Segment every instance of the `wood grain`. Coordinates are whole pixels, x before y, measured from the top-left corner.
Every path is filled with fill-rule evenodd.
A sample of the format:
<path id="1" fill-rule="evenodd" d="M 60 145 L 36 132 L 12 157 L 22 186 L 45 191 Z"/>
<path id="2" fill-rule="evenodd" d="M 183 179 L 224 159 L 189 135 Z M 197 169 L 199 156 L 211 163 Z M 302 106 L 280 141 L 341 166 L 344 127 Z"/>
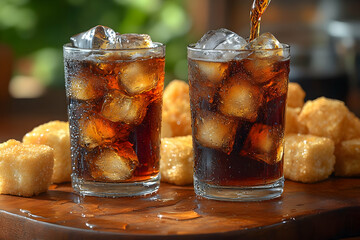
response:
<path id="1" fill-rule="evenodd" d="M 354 178 L 333 178 L 316 184 L 303 184 L 290 181 L 285 181 L 285 190 L 283 196 L 277 199 L 267 201 L 242 203 L 213 201 L 195 196 L 192 186 L 180 187 L 162 183 L 158 193 L 147 197 L 129 198 L 109 198 L 81 197 L 74 193 L 70 184 L 58 185 L 53 185 L 48 192 L 32 198 L 26 198 L 7 195 L 0 195 L 0 239 L 160 239 L 210 239 L 215 238 L 228 239 L 241 238 L 276 239 L 322 239 L 360 236 L 360 179 Z"/>

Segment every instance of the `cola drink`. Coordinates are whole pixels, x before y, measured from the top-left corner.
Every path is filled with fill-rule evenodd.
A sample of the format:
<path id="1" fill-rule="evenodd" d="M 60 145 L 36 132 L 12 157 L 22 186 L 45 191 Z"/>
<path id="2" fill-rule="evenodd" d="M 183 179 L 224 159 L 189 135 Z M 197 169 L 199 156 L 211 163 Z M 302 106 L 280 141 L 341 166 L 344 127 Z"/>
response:
<path id="1" fill-rule="evenodd" d="M 159 184 L 159 157 L 162 99 L 164 80 L 164 60 L 165 52 L 164 45 L 153 42 L 151 46 L 132 48 L 110 49 L 88 49 L 75 47 L 70 44 L 64 46 L 65 81 L 68 105 L 68 111 L 71 139 L 71 150 L 73 167 L 72 184 L 75 190 L 83 195 L 104 196 L 108 197 L 144 195 L 157 191 Z"/>
<path id="2" fill-rule="evenodd" d="M 203 59 L 199 51 L 205 52 L 208 50 L 199 50 L 189 46 L 188 53 L 190 99 L 192 118 L 193 142 L 195 156 L 194 175 L 194 187 L 198 195 L 214 199 L 239 201 L 268 199 L 278 196 L 282 193 L 283 178 L 284 117 L 287 93 L 289 69 L 289 50 L 287 45 L 280 49 L 264 50 L 237 50 L 239 57 L 230 60 L 208 59 L 209 54 L 205 54 Z M 211 50 L 211 54 L 222 56 L 225 50 Z"/>

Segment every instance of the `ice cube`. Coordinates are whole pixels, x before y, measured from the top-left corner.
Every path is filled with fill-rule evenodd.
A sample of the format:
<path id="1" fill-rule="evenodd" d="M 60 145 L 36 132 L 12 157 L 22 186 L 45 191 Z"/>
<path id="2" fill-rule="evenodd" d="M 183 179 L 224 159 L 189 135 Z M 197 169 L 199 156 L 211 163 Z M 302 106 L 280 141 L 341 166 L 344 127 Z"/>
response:
<path id="1" fill-rule="evenodd" d="M 136 125 L 141 123 L 146 114 L 146 108 L 148 104 L 146 100 L 145 96 L 139 95 L 132 96 L 132 97 L 128 96 L 117 90 L 113 90 L 106 95 L 102 106 L 101 113 L 105 118 L 111 121 L 116 122 L 122 122 L 128 124 L 134 124 Z"/>
<path id="2" fill-rule="evenodd" d="M 98 77 L 92 76 L 89 74 L 78 74 L 78 75 L 71 78 L 70 79 L 67 84 L 69 84 L 68 91 L 68 97 L 79 100 L 89 100 L 97 98 L 103 94 L 104 88 L 103 84 L 102 84 L 104 80 Z"/>
<path id="3" fill-rule="evenodd" d="M 245 119 L 249 121 L 255 121 L 258 115 L 257 111 L 262 101 L 262 95 L 259 87 L 250 84 L 243 74 L 244 79 L 238 79 L 236 74 L 228 83 L 223 86 L 219 93 L 220 97 L 219 109 L 223 114 L 234 117 L 239 117 Z"/>
<path id="4" fill-rule="evenodd" d="M 256 53 L 258 57 L 264 57 L 262 58 L 273 56 L 283 56 L 283 47 L 281 43 L 270 33 L 263 33 L 258 37 L 250 42 L 247 47 L 248 48 L 252 50 L 260 50 L 255 52 Z M 265 51 L 260 51 L 262 50 L 267 50 Z"/>
<path id="5" fill-rule="evenodd" d="M 235 50 L 244 49 L 247 44 L 246 40 L 239 36 L 235 33 L 227 29 L 223 28 L 215 30 L 211 30 L 204 34 L 204 36 L 196 43 L 195 48 L 208 49 L 228 49 Z"/>
<path id="6" fill-rule="evenodd" d="M 83 114 L 79 120 L 80 138 L 80 144 L 84 147 L 90 148 L 94 148 L 100 145 L 111 143 L 116 140 L 116 134 L 117 136 L 116 128 L 115 124 L 95 114 Z"/>
<path id="7" fill-rule="evenodd" d="M 223 62 L 213 62 L 201 61 L 197 61 L 197 65 L 201 76 L 204 76 L 205 79 L 215 84 L 216 84 L 222 81 L 226 75 L 228 64 Z"/>
<path id="8" fill-rule="evenodd" d="M 122 48 L 149 48 L 153 46 L 152 41 L 149 35 L 145 34 L 122 34 L 117 36 L 120 38 Z"/>
<path id="9" fill-rule="evenodd" d="M 98 25 L 85 32 L 83 32 L 71 37 L 70 39 L 74 47 L 92 49 L 113 49 L 120 48 L 120 44 L 117 37 L 116 36 L 116 32 L 112 29 L 104 26 Z"/>
<path id="10" fill-rule="evenodd" d="M 92 177 L 96 179 L 105 179 L 113 181 L 118 181 L 125 180 L 131 178 L 133 172 L 139 163 L 137 156 L 130 143 L 128 142 L 123 142 L 118 149 L 114 148 L 108 148 L 102 149 L 95 161 L 96 168 L 92 172 Z"/>
<path id="11" fill-rule="evenodd" d="M 240 155 L 245 155 L 254 158 L 254 159 L 263 161 L 269 164 L 273 164 L 277 162 L 282 160 L 283 156 L 283 132 L 277 126 L 273 127 L 259 123 L 255 123 L 251 129 L 246 140 L 245 141 L 243 149 L 240 153 Z"/>
<path id="12" fill-rule="evenodd" d="M 195 137 L 198 142 L 205 147 L 217 149 L 229 154 L 232 150 L 235 139 L 235 136 L 237 128 L 237 122 L 230 118 L 225 117 L 219 114 L 211 112 L 204 111 L 198 113 L 195 121 L 194 128 Z"/>
<path id="13" fill-rule="evenodd" d="M 249 48 L 258 50 L 261 49 L 277 49 L 282 48 L 282 45 L 272 34 L 267 32 L 262 34 L 258 37 L 250 42 L 249 44 Z"/>
<path id="14" fill-rule="evenodd" d="M 282 73 L 275 75 L 272 79 L 262 86 L 263 92 L 264 92 L 266 96 L 264 97 L 266 102 L 268 102 L 279 97 L 283 96 L 287 94 L 288 84 L 288 73 L 286 72 L 282 72 Z"/>
<path id="15" fill-rule="evenodd" d="M 243 60 L 243 66 L 245 70 L 248 74 L 252 76 L 253 81 L 261 84 L 266 82 L 275 77 L 275 75 L 284 70 L 284 68 L 279 68 L 279 63 L 281 63 L 281 59 L 274 57 L 263 58 L 261 57 L 259 58 L 257 54 L 254 54 L 247 59 Z"/>
<path id="16" fill-rule="evenodd" d="M 152 66 L 148 66 L 143 63 L 138 62 L 132 62 L 124 66 L 121 70 L 120 74 L 118 75 L 119 83 L 122 87 L 124 87 L 127 93 L 131 95 L 139 94 L 150 90 L 155 87 L 158 81 L 159 77 L 156 73 Z"/>

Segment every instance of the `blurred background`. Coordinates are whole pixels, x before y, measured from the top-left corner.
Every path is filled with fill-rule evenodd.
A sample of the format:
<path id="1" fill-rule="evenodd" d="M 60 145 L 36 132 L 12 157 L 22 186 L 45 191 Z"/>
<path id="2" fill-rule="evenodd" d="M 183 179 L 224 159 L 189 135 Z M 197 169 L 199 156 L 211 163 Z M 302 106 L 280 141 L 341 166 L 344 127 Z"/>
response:
<path id="1" fill-rule="evenodd" d="M 152 39 L 166 44 L 166 83 L 175 78 L 187 81 L 186 45 L 195 42 L 208 30 L 224 27 L 236 32 L 245 37 L 249 37 L 249 13 L 253 0 L 195 0 L 109 0 L 105 1 L 87 0 L 0 0 L 0 117 L 0 124 L 6 122 L 7 126 L 23 115 L 39 116 L 32 124 L 49 119 L 66 120 L 66 102 L 65 98 L 62 47 L 72 35 L 85 31 L 97 25 L 105 25 L 121 33 L 148 33 Z M 360 96 L 359 92 L 360 78 L 360 0 L 272 0 L 262 19 L 261 32 L 272 32 L 281 42 L 291 44 L 291 71 L 290 80 L 301 84 L 307 94 L 306 100 L 322 96 L 343 100 L 354 113 L 360 116 Z"/>

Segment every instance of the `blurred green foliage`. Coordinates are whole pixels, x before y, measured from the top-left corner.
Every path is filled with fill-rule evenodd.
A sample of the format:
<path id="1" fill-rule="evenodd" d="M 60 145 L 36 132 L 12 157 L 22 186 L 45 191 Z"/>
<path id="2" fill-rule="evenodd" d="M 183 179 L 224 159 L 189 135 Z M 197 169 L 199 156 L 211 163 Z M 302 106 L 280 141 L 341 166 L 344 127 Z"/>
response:
<path id="1" fill-rule="evenodd" d="M 37 77 L 46 85 L 52 87 L 63 87 L 64 83 L 62 52 L 62 45 L 68 42 L 71 36 L 89 29 L 97 25 L 105 25 L 121 33 L 148 33 L 154 41 L 164 42 L 167 46 L 166 57 L 166 81 L 176 78 L 187 80 L 186 47 L 191 40 L 188 35 L 191 23 L 182 0 L 108 0 L 104 1 L 92 0 L 0 0 L 0 43 L 5 43 L 11 46 L 18 58 L 27 57 L 33 59 L 34 65 L 32 74 Z"/>

